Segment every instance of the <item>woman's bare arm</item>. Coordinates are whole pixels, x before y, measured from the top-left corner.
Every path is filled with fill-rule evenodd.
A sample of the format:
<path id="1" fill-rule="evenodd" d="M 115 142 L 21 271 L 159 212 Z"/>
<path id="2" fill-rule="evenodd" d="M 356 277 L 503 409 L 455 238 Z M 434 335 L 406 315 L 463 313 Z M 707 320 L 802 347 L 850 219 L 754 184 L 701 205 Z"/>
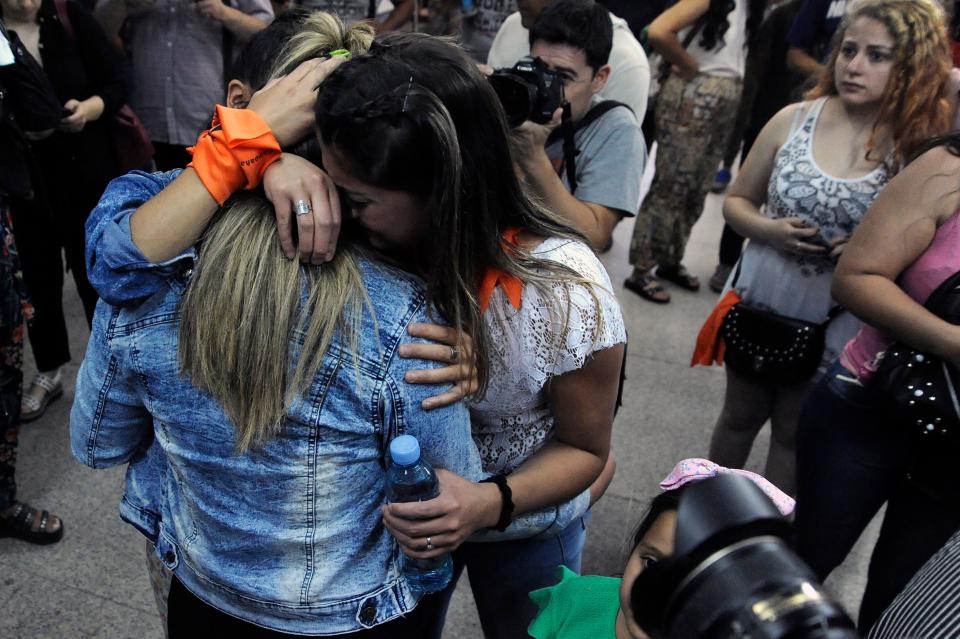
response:
<path id="1" fill-rule="evenodd" d="M 771 219 L 761 213 L 760 208 L 767 200 L 768 185 L 779 150 L 789 136 L 791 124 L 795 118 L 804 108 L 804 104 L 793 104 L 781 110 L 762 129 L 728 194 L 723 203 L 723 213 L 726 221 L 733 229 L 746 238 L 772 245 L 779 250 L 815 254 L 826 253 L 826 248 L 805 241 L 819 232 L 815 229 L 807 227 L 805 222 L 798 218 Z"/>
<path id="2" fill-rule="evenodd" d="M 927 250 L 939 226 L 960 208 L 960 160 L 941 146 L 926 153 L 909 165 L 883 189 L 857 228 L 841 258 L 833 279 L 832 292 L 837 301 L 865 322 L 916 348 L 934 353 L 960 366 L 960 328 L 935 316 L 911 298 L 897 285 L 896 280 L 903 271 Z"/>
<path id="3" fill-rule="evenodd" d="M 698 62 L 688 53 L 679 39 L 678 34 L 681 30 L 694 24 L 701 16 L 705 14 L 709 6 L 709 0 L 680 0 L 657 17 L 648 27 L 648 40 L 653 48 L 663 56 L 664 60 L 678 68 L 685 79 L 692 78 L 699 70 Z"/>
<path id="4" fill-rule="evenodd" d="M 133 241 L 148 260 L 157 263 L 169 260 L 194 245 L 219 207 L 192 169 L 187 169 L 159 194 L 138 208 L 130 219 L 130 228 Z M 267 122 L 282 147 L 300 140 L 309 133 L 314 122 L 313 106 L 316 100 L 316 89 L 326 76 L 345 60 L 338 57 L 328 60 L 312 60 L 304 63 L 288 75 L 254 95 L 248 108 L 254 110 Z M 329 206 L 313 212 L 315 216 L 330 213 Z M 325 193 L 316 198 L 317 203 L 330 198 Z M 330 241 L 318 243 L 326 249 Z"/>

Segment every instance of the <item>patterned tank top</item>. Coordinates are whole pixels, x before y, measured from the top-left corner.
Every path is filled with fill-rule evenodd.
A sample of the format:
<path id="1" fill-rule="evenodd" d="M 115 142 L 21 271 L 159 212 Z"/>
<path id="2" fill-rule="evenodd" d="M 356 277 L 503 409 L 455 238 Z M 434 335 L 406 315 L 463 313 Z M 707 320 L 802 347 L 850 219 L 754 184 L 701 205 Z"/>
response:
<path id="1" fill-rule="evenodd" d="M 831 176 L 820 168 L 813 155 L 813 138 L 826 98 L 821 98 L 799 110 L 790 134 L 776 156 L 768 185 L 767 202 L 762 211 L 765 216 L 772 219 L 795 217 L 803 219 L 827 241 L 852 234 L 875 197 L 894 173 L 882 162 L 876 169 L 861 177 L 849 179 Z M 743 300 L 784 315 L 814 322 L 823 322 L 834 305 L 830 290 L 835 263 L 827 257 L 787 253 L 757 241 L 750 241 L 742 256 L 742 271 L 736 287 Z M 828 364 L 836 359 L 845 343 L 858 331 L 861 323 L 849 313 L 842 313 L 829 326 L 823 364 Z"/>

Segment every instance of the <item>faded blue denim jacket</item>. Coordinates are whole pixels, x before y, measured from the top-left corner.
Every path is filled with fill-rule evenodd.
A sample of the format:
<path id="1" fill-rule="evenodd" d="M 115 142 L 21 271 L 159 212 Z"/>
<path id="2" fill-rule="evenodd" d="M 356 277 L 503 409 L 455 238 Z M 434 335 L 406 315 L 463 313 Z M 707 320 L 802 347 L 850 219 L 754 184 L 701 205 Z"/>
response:
<path id="1" fill-rule="evenodd" d="M 415 607 L 419 595 L 409 589 L 398 568 L 399 549 L 381 523 L 386 446 L 394 436 L 405 431 L 418 437 L 430 462 L 473 480 L 481 478 L 481 463 L 470 434 L 469 414 L 462 404 L 426 412 L 419 408 L 421 400 L 440 391 L 436 386 L 402 384 L 405 371 L 430 365 L 395 356 L 409 323 L 429 320 L 421 281 L 414 276 L 364 258 L 359 262 L 377 317 L 364 317 L 357 369 L 348 350 L 335 339 L 308 391 L 290 405 L 282 434 L 261 448 L 237 455 L 233 427 L 217 402 L 179 375 L 177 361 L 178 310 L 195 254 L 192 250 L 162 265 L 150 264 L 130 240 L 129 218 L 133 211 L 177 176 L 133 173 L 113 181 L 87 222 L 90 281 L 105 299 L 98 305 L 87 353 L 79 373 L 71 421 L 72 448 L 77 460 L 96 468 L 129 463 L 120 516 L 155 541 L 158 556 L 192 592 L 222 611 L 279 631 L 306 634 L 338 634 L 381 624 Z M 503 535 L 485 537 L 489 540 L 556 534 L 587 508 L 586 492 L 566 505 L 518 517 Z M 298 355 L 303 335 L 292 335 L 290 355 Z"/>

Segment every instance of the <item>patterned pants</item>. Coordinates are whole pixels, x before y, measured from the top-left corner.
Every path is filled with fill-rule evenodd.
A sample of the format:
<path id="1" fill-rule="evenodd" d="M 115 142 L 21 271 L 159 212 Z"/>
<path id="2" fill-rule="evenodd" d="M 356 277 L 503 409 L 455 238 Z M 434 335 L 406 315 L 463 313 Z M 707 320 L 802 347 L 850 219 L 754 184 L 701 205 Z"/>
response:
<path id="1" fill-rule="evenodd" d="M 654 114 L 657 130 L 656 174 L 637 217 L 630 248 L 630 264 L 647 271 L 655 266 L 674 267 L 680 264 L 692 228 L 701 215 L 708 189 L 722 156 L 735 120 L 742 84 L 740 79 L 700 74 L 687 83 L 673 74 L 661 89 Z"/>
<path id="2" fill-rule="evenodd" d="M 11 224 L 9 211 L 0 194 L 0 510 L 4 510 L 15 501 L 16 493 L 15 473 L 20 422 L 20 407 L 22 388 L 22 347 L 24 335 L 24 318 L 31 318 L 32 310 L 27 299 Z"/>

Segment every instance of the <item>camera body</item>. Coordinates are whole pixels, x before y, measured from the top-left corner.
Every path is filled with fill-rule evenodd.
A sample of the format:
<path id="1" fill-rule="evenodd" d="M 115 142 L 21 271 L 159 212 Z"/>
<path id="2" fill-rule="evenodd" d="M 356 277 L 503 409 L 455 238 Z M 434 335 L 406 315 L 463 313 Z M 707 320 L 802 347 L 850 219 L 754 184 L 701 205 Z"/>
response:
<path id="1" fill-rule="evenodd" d="M 813 573 L 784 542 L 790 533 L 791 527 L 764 493 L 746 478 L 734 475 L 722 475 L 689 485 L 679 503 L 674 555 L 648 567 L 636 580 L 631 589 L 631 606 L 637 623 L 654 639 L 857 639 L 854 625 L 842 608 L 826 595 Z"/>
<path id="2" fill-rule="evenodd" d="M 539 58 L 527 56 L 516 63 L 513 68 L 497 70 L 489 77 L 489 81 L 506 113 L 508 123 L 511 128 L 515 128 L 527 120 L 542 124 L 550 122 L 554 113 L 563 103 L 563 81 L 556 72 L 552 70 Z"/>

